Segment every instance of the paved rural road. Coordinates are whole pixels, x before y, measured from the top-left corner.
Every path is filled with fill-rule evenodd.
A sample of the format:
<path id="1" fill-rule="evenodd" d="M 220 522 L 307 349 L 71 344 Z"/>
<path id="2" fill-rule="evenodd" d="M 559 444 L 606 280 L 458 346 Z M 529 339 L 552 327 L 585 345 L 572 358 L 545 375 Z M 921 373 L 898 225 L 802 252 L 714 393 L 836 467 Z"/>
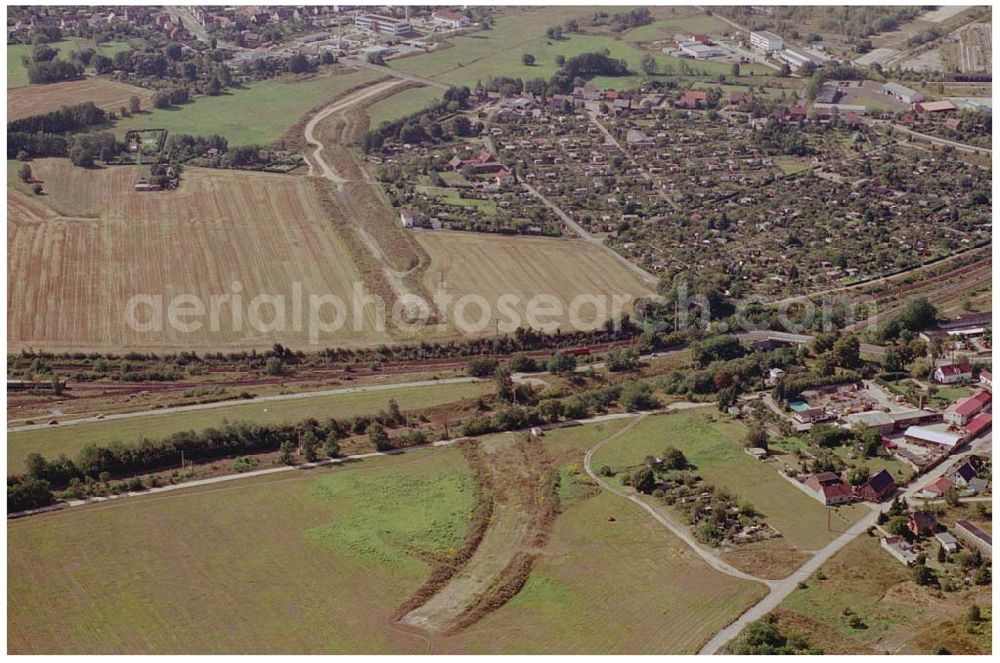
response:
<path id="1" fill-rule="evenodd" d="M 404 80 L 418 83 L 429 86 L 436 87 L 443 90 L 448 90 L 453 87 L 449 84 L 399 71 L 387 66 L 370 63 L 354 58 L 346 58 L 341 61 L 350 65 L 373 70 Z"/>
<path id="2" fill-rule="evenodd" d="M 337 112 L 344 110 L 357 103 L 399 85 L 399 81 L 388 81 L 368 87 L 337 101 L 315 114 L 306 125 L 304 132 L 305 140 L 315 148 L 310 158 L 307 159 L 309 176 L 315 176 L 315 165 L 318 165 L 321 171 L 321 175 L 332 182 L 339 188 L 347 181 L 336 173 L 331 166 L 324 161 L 321 155 L 324 148 L 322 142 L 315 137 L 316 126 L 324 119 Z"/>
<path id="3" fill-rule="evenodd" d="M 104 415 L 103 418 L 91 417 L 61 421 L 57 424 L 36 424 L 17 427 L 7 429 L 7 433 L 41 429 L 49 429 L 80 424 L 127 419 L 137 417 L 222 408 L 232 406 L 310 398 L 343 394 L 374 392 L 411 387 L 423 387 L 446 384 L 453 384 L 479 381 L 476 377 L 456 377 L 437 380 L 427 380 L 397 383 L 391 383 L 354 387 L 348 387 L 259 397 L 252 399 L 239 399 L 134 412 Z"/>
<path id="4" fill-rule="evenodd" d="M 769 581 L 771 589 L 769 594 L 741 615 L 738 619 L 714 636 L 698 653 L 702 655 L 716 654 L 720 649 L 732 640 L 749 624 L 763 617 L 774 609 L 797 588 L 798 582 L 806 580 L 827 561 L 875 523 L 880 512 L 888 508 L 886 504 L 872 505 L 870 513 L 863 517 L 837 538 L 818 551 L 791 575 L 778 581 Z M 900 496 L 908 500 L 913 499 L 921 487 L 943 476 L 954 464 L 956 460 L 946 460 L 926 474 L 915 478 Z M 991 444 L 991 433 L 974 441 L 968 450 L 963 454 L 957 455 L 955 459 L 977 452 Z"/>
<path id="5" fill-rule="evenodd" d="M 128 492 L 116 495 L 69 501 L 46 507 L 18 512 L 8 513 L 8 519 L 18 518 L 113 500 L 175 491 L 184 489 L 216 484 L 286 472 L 309 469 L 382 456 L 399 455 L 419 450 L 448 446 L 469 438 L 459 437 L 387 452 L 375 452 L 351 455 L 309 463 L 276 467 L 236 474 L 232 474 L 147 489 L 142 491 Z M 546 426 L 542 426 L 543 430 L 590 424 L 635 417 L 635 413 L 615 413 L 584 419 L 574 420 Z"/>

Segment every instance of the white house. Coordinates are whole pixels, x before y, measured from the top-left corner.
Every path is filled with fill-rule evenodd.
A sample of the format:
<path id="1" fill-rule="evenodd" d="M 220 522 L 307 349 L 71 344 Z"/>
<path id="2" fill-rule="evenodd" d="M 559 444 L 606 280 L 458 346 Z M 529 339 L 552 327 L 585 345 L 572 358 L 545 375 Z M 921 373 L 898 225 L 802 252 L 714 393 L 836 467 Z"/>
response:
<path id="1" fill-rule="evenodd" d="M 933 379 L 937 382 L 943 384 L 952 384 L 960 382 L 964 380 L 971 380 L 972 376 L 972 364 L 964 363 L 962 364 L 954 364 L 937 367 L 933 373 Z"/>
<path id="2" fill-rule="evenodd" d="M 980 374 L 980 378 L 979 378 L 981 385 L 988 389 L 992 390 L 992 375 L 991 371 L 983 370 Z"/>
<path id="3" fill-rule="evenodd" d="M 400 211 L 400 217 L 401 223 L 404 228 L 412 228 L 416 226 L 417 215 L 415 211 L 408 209 L 404 209 Z"/>
<path id="4" fill-rule="evenodd" d="M 782 37 L 767 31 L 755 31 L 750 33 L 750 45 L 755 48 L 766 53 L 783 50 L 784 46 Z"/>
<path id="5" fill-rule="evenodd" d="M 439 10 L 432 13 L 432 18 L 435 24 L 453 29 L 458 29 L 470 26 L 470 21 L 468 17 L 461 13 L 445 10 Z"/>

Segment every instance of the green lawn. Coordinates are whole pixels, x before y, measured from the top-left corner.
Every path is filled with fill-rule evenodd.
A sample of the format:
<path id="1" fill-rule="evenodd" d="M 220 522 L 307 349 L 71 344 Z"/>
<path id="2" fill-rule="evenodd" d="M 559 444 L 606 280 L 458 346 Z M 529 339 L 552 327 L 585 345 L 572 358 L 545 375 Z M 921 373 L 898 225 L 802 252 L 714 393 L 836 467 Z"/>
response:
<path id="1" fill-rule="evenodd" d="M 446 653 L 490 651 L 496 653 L 635 654 L 692 653 L 765 593 L 761 585 L 735 579 L 712 570 L 665 528 L 628 500 L 598 489 L 581 470 L 584 452 L 605 438 L 621 430 L 628 421 L 619 420 L 546 432 L 542 443 L 560 470 L 560 513 L 545 550 L 520 594 L 493 614 L 440 644 Z"/>
<path id="2" fill-rule="evenodd" d="M 441 99 L 444 91 L 433 87 L 422 87 L 405 90 L 373 104 L 367 109 L 371 128 L 376 128 L 383 122 L 392 121 L 420 111 L 432 103 Z"/>
<path id="3" fill-rule="evenodd" d="M 668 18 L 657 20 L 647 25 L 635 28 L 625 33 L 622 38 L 632 42 L 649 42 L 664 39 L 672 39 L 675 33 L 708 34 L 719 35 L 725 32 L 730 32 L 734 29 L 724 22 L 714 17 L 703 14 L 676 18 Z"/>
<path id="4" fill-rule="evenodd" d="M 33 49 L 32 45 L 11 44 L 7 46 L 7 87 L 10 88 L 28 85 L 27 69 L 23 63 L 23 58 L 31 56 Z M 128 48 L 128 42 L 108 42 L 99 45 L 90 40 L 76 37 L 71 37 L 50 45 L 60 50 L 56 58 L 69 59 L 73 52 L 85 48 L 93 48 L 105 56 L 112 57 L 116 52 Z"/>
<path id="5" fill-rule="evenodd" d="M 545 35 L 545 28 L 562 24 L 567 18 L 591 15 L 597 8 L 548 7 L 512 11 L 499 17 L 492 30 L 476 32 L 452 39 L 454 46 L 423 55 L 400 59 L 391 63 L 395 69 L 457 85 L 474 86 L 477 81 L 486 81 L 489 77 L 503 75 L 527 79 L 538 78 L 549 79 L 558 68 L 555 61 L 557 54 L 568 58 L 581 53 L 608 50 L 611 57 L 628 60 L 631 70 L 640 72 L 639 62 L 646 52 L 627 39 L 617 39 L 609 35 L 572 34 L 560 41 L 549 41 Z M 711 62 L 696 62 L 654 53 L 661 67 L 671 67 L 676 74 L 684 64 L 692 71 L 712 75 L 730 73 L 731 65 Z M 601 86 L 622 88 L 633 87 L 647 77 L 635 75 L 616 78 L 596 77 L 594 83 Z M 758 65 L 742 65 L 743 73 L 769 73 L 768 68 Z M 521 60 L 523 53 L 535 55 L 535 66 L 525 66 Z M 618 8 L 609 11 L 622 11 Z"/>
<path id="6" fill-rule="evenodd" d="M 485 200 L 473 198 L 462 198 L 456 189 L 428 186 L 423 187 L 419 187 L 419 190 L 438 199 L 441 203 L 458 207 L 474 207 L 483 211 L 488 214 L 494 215 L 497 211 L 497 203 L 492 200 Z"/>
<path id="7" fill-rule="evenodd" d="M 8 650 L 15 653 L 426 653 L 426 638 L 389 625 L 389 614 L 427 577 L 427 558 L 451 551 L 465 536 L 471 503 L 471 476 L 457 448 L 442 448 L 109 502 L 8 522 Z M 628 423 L 622 420 L 549 432 L 544 438 L 546 449 L 573 487 L 560 486 L 563 505 L 548 543 L 525 587 L 511 602 L 459 634 L 435 640 L 434 653 L 691 653 L 763 594 L 763 587 L 714 572 L 636 505 L 586 484 L 578 475 L 584 451 Z"/>
<path id="8" fill-rule="evenodd" d="M 268 402 L 249 402 L 218 408 L 176 413 L 164 413 L 119 420 L 109 420 L 63 427 L 8 433 L 7 459 L 9 473 L 21 472 L 27 453 L 38 452 L 50 459 L 62 452 L 72 458 L 89 442 L 107 443 L 113 440 L 132 441 L 144 436 L 155 439 L 183 430 L 199 430 L 227 422 L 246 421 L 258 423 L 292 423 L 311 417 L 319 419 L 352 417 L 362 414 L 373 414 L 385 408 L 388 399 L 395 399 L 404 410 L 414 410 L 477 396 L 488 390 L 485 383 L 460 383 L 392 389 L 381 391 L 332 395 Z"/>
<path id="9" fill-rule="evenodd" d="M 445 552 L 463 538 L 469 517 L 471 475 L 457 448 L 420 451 L 340 466 L 244 480 L 157 496 L 140 497 L 8 523 L 8 649 L 20 653 L 421 653 L 424 639 L 386 627 L 386 616 L 426 578 L 426 555 Z"/>
<path id="10" fill-rule="evenodd" d="M 265 145 L 276 141 L 309 110 L 355 86 L 382 77 L 378 72 L 362 70 L 345 74 L 321 75 L 302 81 L 279 79 L 250 83 L 244 88 L 237 88 L 215 97 L 203 96 L 188 104 L 164 110 L 156 109 L 119 120 L 115 126 L 115 133 L 121 137 L 130 129 L 166 128 L 169 132 L 196 135 L 219 134 L 225 137 L 231 145 Z"/>
<path id="11" fill-rule="evenodd" d="M 827 528 L 828 509 L 780 476 L 776 468 L 753 459 L 743 451 L 743 440 L 746 430 L 743 424 L 709 408 L 696 410 L 651 417 L 628 433 L 600 450 L 592 461 L 595 468 L 606 464 L 617 470 L 639 464 L 647 455 L 660 456 L 666 447 L 673 446 L 681 450 L 700 475 L 717 487 L 725 486 L 740 498 L 749 501 L 793 545 L 802 550 L 815 550 L 828 542 L 868 510 L 862 505 L 841 506 L 832 510 L 831 532 Z"/>

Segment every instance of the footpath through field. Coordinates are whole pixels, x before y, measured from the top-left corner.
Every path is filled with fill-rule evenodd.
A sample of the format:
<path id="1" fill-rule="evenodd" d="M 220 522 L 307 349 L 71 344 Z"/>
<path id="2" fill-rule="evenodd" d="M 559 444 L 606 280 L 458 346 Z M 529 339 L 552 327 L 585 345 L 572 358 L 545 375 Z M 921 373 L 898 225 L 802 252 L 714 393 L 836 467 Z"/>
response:
<path id="1" fill-rule="evenodd" d="M 323 120 L 333 114 L 347 109 L 365 99 L 382 93 L 401 84 L 401 81 L 386 81 L 366 88 L 337 101 L 315 114 L 305 126 L 304 134 L 306 142 L 314 148 L 312 154 L 307 157 L 308 173 L 311 177 L 316 174 L 314 167 L 318 166 L 322 176 L 334 183 L 339 189 L 348 181 L 342 177 L 322 158 L 321 154 L 324 148 L 323 143 L 315 137 L 315 131 L 318 124 Z"/>

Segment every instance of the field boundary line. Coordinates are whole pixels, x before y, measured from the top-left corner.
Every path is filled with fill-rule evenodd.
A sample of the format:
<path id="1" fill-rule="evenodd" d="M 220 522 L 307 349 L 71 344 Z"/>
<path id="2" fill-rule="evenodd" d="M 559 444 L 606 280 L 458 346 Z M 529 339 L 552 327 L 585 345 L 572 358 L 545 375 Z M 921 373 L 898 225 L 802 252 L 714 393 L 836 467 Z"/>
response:
<path id="1" fill-rule="evenodd" d="M 252 399 L 244 399 L 236 398 L 228 400 L 133 412 L 103 415 L 103 418 L 91 417 L 61 421 L 56 424 L 32 424 L 7 429 L 8 433 L 45 429 L 52 429 L 66 426 L 111 421 L 146 416 L 155 416 L 257 403 L 304 399 L 319 397 L 383 391 L 395 389 L 426 387 L 430 386 L 479 382 L 481 379 L 470 376 L 408 382 L 380 384 L 354 387 L 345 387 L 316 391 L 310 391 L 257 397 Z"/>
<path id="2" fill-rule="evenodd" d="M 226 475 L 165 486 L 154 487 L 140 491 L 131 491 L 115 495 L 96 497 L 59 503 L 40 508 L 8 513 L 8 520 L 57 511 L 131 497 L 138 497 L 239 480 L 298 470 L 306 470 L 383 456 L 395 456 L 417 451 L 449 446 L 462 441 L 476 438 L 463 436 L 384 452 L 373 452 L 349 455 L 312 462 L 269 468 L 242 473 Z M 615 413 L 584 419 L 574 420 L 543 426 L 543 430 L 575 426 L 633 417 L 635 413 Z M 515 433 L 519 431 L 509 431 Z"/>

